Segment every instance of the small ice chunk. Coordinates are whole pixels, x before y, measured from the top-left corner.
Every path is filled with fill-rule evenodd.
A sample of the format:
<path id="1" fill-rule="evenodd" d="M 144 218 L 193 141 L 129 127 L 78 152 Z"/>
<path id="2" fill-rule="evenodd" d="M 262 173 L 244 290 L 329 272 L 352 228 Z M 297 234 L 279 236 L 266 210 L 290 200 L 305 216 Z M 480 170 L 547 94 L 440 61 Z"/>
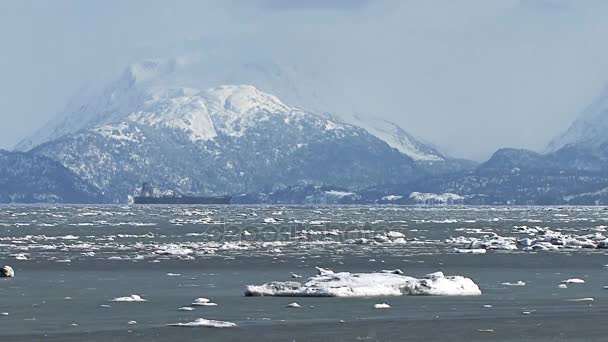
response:
<path id="1" fill-rule="evenodd" d="M 582 279 L 577 278 L 573 278 L 571 279 L 563 280 L 562 283 L 567 284 L 582 284 L 586 282 Z"/>
<path id="2" fill-rule="evenodd" d="M 182 311 L 192 311 L 195 309 L 191 307 L 181 307 L 177 310 Z"/>
<path id="3" fill-rule="evenodd" d="M 1 268 L 0 269 L 0 277 L 4 277 L 11 278 L 15 276 L 15 273 L 12 267 L 7 265 L 6 265 Z"/>
<path id="4" fill-rule="evenodd" d="M 504 282 L 500 285 L 507 286 L 525 286 L 526 284 L 526 283 L 520 280 L 514 283 L 508 282 Z"/>
<path id="5" fill-rule="evenodd" d="M 567 301 L 578 302 L 587 302 L 594 301 L 594 298 L 588 297 L 587 298 L 571 299 L 567 299 Z"/>
<path id="6" fill-rule="evenodd" d="M 487 250 L 482 248 L 477 248 L 473 249 L 455 249 L 456 253 L 465 254 L 486 254 L 487 252 Z"/>
<path id="7" fill-rule="evenodd" d="M 393 270 L 382 270 L 383 273 L 395 274 L 402 275 L 405 273 L 400 269 L 395 269 Z"/>
<path id="8" fill-rule="evenodd" d="M 390 308 L 390 305 L 385 303 L 379 303 L 381 304 L 376 304 L 373 306 L 375 310 L 376 309 L 386 309 Z"/>
<path id="9" fill-rule="evenodd" d="M 181 274 L 175 273 L 168 273 L 165 275 L 172 277 L 176 277 L 181 276 Z"/>
<path id="10" fill-rule="evenodd" d="M 195 306 L 217 306 L 218 304 L 211 302 L 210 301 L 208 298 L 198 298 L 190 305 Z"/>
<path id="11" fill-rule="evenodd" d="M 400 232 L 392 231 L 390 231 L 386 233 L 386 235 L 387 237 L 393 239 L 401 238 L 405 238 L 405 234 L 404 234 Z"/>
<path id="12" fill-rule="evenodd" d="M 124 297 L 118 297 L 111 300 L 113 302 L 146 302 L 147 300 L 138 295 L 132 294 L 132 295 Z"/>
<path id="13" fill-rule="evenodd" d="M 292 272 L 291 274 L 290 272 L 291 278 L 297 279 L 300 278 L 302 278 L 302 276 Z"/>
<path id="14" fill-rule="evenodd" d="M 286 307 L 291 308 L 301 308 L 301 307 L 297 302 L 293 302 L 287 305 L 286 306 Z"/>
<path id="15" fill-rule="evenodd" d="M 0 315 L 3 316 L 7 316 L 10 314 L 7 312 L 1 312 Z"/>
<path id="16" fill-rule="evenodd" d="M 482 308 L 491 308 L 494 306 L 487 304 L 482 306 L 484 307 Z"/>
<path id="17" fill-rule="evenodd" d="M 231 322 L 214 320 L 210 320 L 202 318 L 199 318 L 192 322 L 168 324 L 168 326 L 179 327 L 204 327 L 225 328 L 236 327 L 238 324 Z"/>
<path id="18" fill-rule="evenodd" d="M 566 289 L 568 288 L 566 284 L 560 284 L 559 283 L 558 288 L 562 289 Z"/>
<path id="19" fill-rule="evenodd" d="M 132 321 L 127 322 L 128 325 L 137 325 L 138 324 L 137 321 L 132 320 Z"/>

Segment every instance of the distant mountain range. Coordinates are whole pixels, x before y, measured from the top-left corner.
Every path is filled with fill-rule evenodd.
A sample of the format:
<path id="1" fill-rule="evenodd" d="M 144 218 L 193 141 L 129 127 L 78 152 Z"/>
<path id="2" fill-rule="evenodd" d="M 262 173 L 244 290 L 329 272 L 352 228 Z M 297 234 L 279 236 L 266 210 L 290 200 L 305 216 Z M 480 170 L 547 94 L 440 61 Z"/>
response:
<path id="1" fill-rule="evenodd" d="M 161 190 L 172 190 L 179 193 L 231 193 L 237 203 L 420 203 L 529 204 L 585 204 L 608 203 L 608 137 L 604 133 L 608 127 L 608 91 L 586 110 L 567 132 L 551 142 L 545 154 L 515 149 L 500 149 L 487 161 L 481 164 L 449 157 L 430 144 L 423 142 L 392 122 L 366 119 L 353 115 L 346 120 L 327 113 L 301 109 L 251 85 L 224 85 L 206 89 L 193 88 L 189 82 L 179 83 L 184 67 L 175 61 L 147 61 L 129 66 L 122 76 L 95 94 L 71 101 L 64 113 L 16 146 L 17 152 L 1 152 L 0 165 L 0 202 L 93 202 L 124 203 L 143 181 L 151 182 Z"/>

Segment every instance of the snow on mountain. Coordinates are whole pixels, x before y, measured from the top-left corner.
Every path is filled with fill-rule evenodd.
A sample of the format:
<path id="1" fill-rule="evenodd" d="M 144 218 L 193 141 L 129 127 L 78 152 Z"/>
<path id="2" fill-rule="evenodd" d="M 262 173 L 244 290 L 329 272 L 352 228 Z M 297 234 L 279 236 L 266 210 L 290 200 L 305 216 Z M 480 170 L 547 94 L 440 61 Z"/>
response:
<path id="1" fill-rule="evenodd" d="M 387 143 L 391 147 L 395 148 L 402 153 L 409 156 L 413 159 L 419 161 L 443 161 L 446 159 L 439 151 L 427 144 L 425 144 L 408 133 L 396 124 L 387 120 L 379 119 L 364 119 L 359 116 L 355 116 L 355 124 L 366 129 L 371 133 Z"/>
<path id="2" fill-rule="evenodd" d="M 147 60 L 130 65 L 119 79 L 108 85 L 100 94 L 76 99 L 70 102 L 62 114 L 16 146 L 16 150 L 27 151 L 41 144 L 84 129 L 117 124 L 125 120 L 152 127 L 178 128 L 189 132 L 192 141 L 213 139 L 217 134 L 238 135 L 246 128 L 265 118 L 260 112 L 268 114 L 294 111 L 294 105 L 300 108 L 311 108 L 318 113 L 328 100 L 322 100 L 313 86 L 314 79 L 302 78 L 296 66 L 258 61 L 245 63 L 237 59 L 191 59 L 182 57 L 164 60 Z M 382 120 L 353 117 L 347 114 L 343 119 L 333 115 L 327 128 L 331 129 L 334 122 L 347 123 L 362 127 L 394 148 L 415 160 L 424 161 L 442 161 L 446 158 L 434 148 L 421 142 L 394 123 Z M 287 100 L 293 107 L 288 107 L 276 97 L 258 89 L 272 92 Z M 256 86 L 238 85 L 216 86 L 227 82 L 234 84 L 252 84 Z M 347 108 L 347 106 L 329 106 L 335 108 Z M 227 66 L 219 67 L 223 63 Z"/>
<path id="3" fill-rule="evenodd" d="M 411 158 L 388 145 L 364 129 L 344 122 L 334 116 L 316 113 L 289 106 L 274 96 L 249 85 L 226 85 L 203 90 L 187 86 L 176 86 L 166 80 L 164 73 L 172 73 L 177 64 L 161 66 L 151 62 L 127 70 L 120 79 L 106 87 L 98 96 L 77 105 L 74 101 L 65 117 L 41 130 L 34 138 L 23 142 L 22 148 L 34 147 L 29 151 L 58 161 L 85 181 L 104 191 L 110 201 L 121 202 L 143 181 L 151 181 L 161 189 L 170 189 L 183 193 L 266 191 L 292 184 L 334 185 L 345 188 L 404 182 L 422 172 Z"/>
<path id="4" fill-rule="evenodd" d="M 590 106 L 586 108 L 575 122 L 571 125 L 567 131 L 551 141 L 547 148 L 547 152 L 554 152 L 568 145 L 576 145 L 594 148 L 598 147 L 608 141 L 608 135 L 605 134 L 608 130 L 608 84 L 602 92 Z"/>

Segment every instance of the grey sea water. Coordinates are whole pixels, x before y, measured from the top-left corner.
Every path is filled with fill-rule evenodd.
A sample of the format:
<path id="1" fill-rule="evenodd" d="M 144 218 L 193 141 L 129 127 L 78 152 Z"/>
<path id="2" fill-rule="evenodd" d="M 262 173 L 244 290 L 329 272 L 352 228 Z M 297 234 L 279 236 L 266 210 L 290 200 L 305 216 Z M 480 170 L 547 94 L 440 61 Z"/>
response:
<path id="1" fill-rule="evenodd" d="M 463 254 L 445 240 L 458 237 L 477 237 L 490 234 L 523 238 L 513 227 L 538 227 L 575 235 L 607 234 L 608 211 L 600 207 L 547 208 L 543 207 L 494 208 L 488 207 L 261 207 L 229 206 L 225 207 L 103 206 L 0 207 L 0 264 L 12 265 L 17 277 L 0 279 L 0 341 L 422 341 L 605 341 L 608 331 L 605 323 L 608 312 L 608 259 L 603 248 L 562 248 L 556 251 L 490 250 L 485 254 Z M 435 271 L 471 277 L 484 293 L 478 297 L 298 298 L 243 297 L 245 285 L 290 280 L 292 271 L 305 278 L 315 274 L 315 266 L 350 272 L 373 272 L 398 269 L 418 278 Z M 179 328 L 167 324 L 191 322 L 198 318 L 235 322 L 237 328 Z M 179 311 L 201 296 L 219 305 L 211 307 L 193 307 L 193 311 Z M 146 302 L 112 302 L 113 298 L 139 294 Z M 404 233 L 405 240 L 386 241 L 386 232 Z M 557 287 L 563 280 L 581 278 L 585 284 L 568 284 L 566 289 Z M 373 310 L 374 303 L 390 303 L 391 309 Z M 507 286 L 502 283 L 524 281 L 526 286 Z M 303 307 L 296 309 L 285 307 L 296 300 Z"/>

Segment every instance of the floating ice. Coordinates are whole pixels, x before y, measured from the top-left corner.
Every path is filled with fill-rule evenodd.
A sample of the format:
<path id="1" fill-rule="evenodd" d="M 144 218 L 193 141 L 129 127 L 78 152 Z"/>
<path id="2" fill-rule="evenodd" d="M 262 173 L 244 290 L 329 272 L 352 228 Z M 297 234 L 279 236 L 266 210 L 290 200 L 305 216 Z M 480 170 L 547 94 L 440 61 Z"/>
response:
<path id="1" fill-rule="evenodd" d="M 507 286 L 524 286 L 527 284 L 521 280 L 514 283 L 508 282 L 504 282 L 500 285 Z"/>
<path id="2" fill-rule="evenodd" d="M 138 324 L 137 321 L 132 320 L 132 321 L 127 322 L 128 325 L 137 325 Z"/>
<path id="3" fill-rule="evenodd" d="M 198 298 L 190 305 L 195 306 L 217 306 L 217 304 L 212 302 L 207 298 Z"/>
<path id="4" fill-rule="evenodd" d="M 291 308 L 301 308 L 301 307 L 297 302 L 293 302 L 287 305 L 286 306 L 286 307 Z"/>
<path id="5" fill-rule="evenodd" d="M 567 301 L 578 302 L 585 302 L 594 301 L 594 298 L 588 297 L 587 298 L 571 299 L 567 299 Z"/>
<path id="6" fill-rule="evenodd" d="M 585 283 L 585 281 L 581 279 L 576 278 L 572 278 L 572 279 L 563 280 L 562 283 L 567 284 L 581 284 Z"/>
<path id="7" fill-rule="evenodd" d="M 238 324 L 231 322 L 214 320 L 210 320 L 202 318 L 199 318 L 192 322 L 170 324 L 167 326 L 180 327 L 206 327 L 223 328 L 236 327 Z"/>
<path id="8" fill-rule="evenodd" d="M 132 295 L 124 297 L 120 297 L 112 299 L 111 301 L 114 302 L 143 302 L 147 301 L 147 300 L 138 295 L 132 294 Z"/>
<path id="9" fill-rule="evenodd" d="M 402 275 L 405 273 L 400 269 L 396 269 L 392 270 L 382 270 L 382 273 L 386 273 Z"/>
<path id="10" fill-rule="evenodd" d="M 385 303 L 379 303 L 381 304 L 376 304 L 373 306 L 375 310 L 376 309 L 386 309 L 390 308 L 390 305 Z"/>
<path id="11" fill-rule="evenodd" d="M 560 284 L 559 283 L 558 288 L 562 289 L 566 289 L 568 288 L 566 284 Z"/>
<path id="12" fill-rule="evenodd" d="M 309 278 L 307 282 L 303 284 L 296 282 L 272 282 L 261 285 L 247 285 L 245 292 L 246 296 L 322 297 L 362 297 L 385 296 L 418 295 L 459 296 L 472 296 L 481 294 L 479 287 L 471 279 L 459 276 L 446 276 L 441 272 L 430 274 L 421 279 L 390 273 L 354 273 L 344 272 L 336 273 L 326 269 L 318 268 L 319 275 Z"/>
<path id="13" fill-rule="evenodd" d="M 484 254 L 488 251 L 485 249 L 457 249 L 455 250 L 457 253 L 468 254 Z"/>
<path id="14" fill-rule="evenodd" d="M 182 311 L 192 311 L 195 309 L 191 307 L 181 307 L 177 310 Z"/>
<path id="15" fill-rule="evenodd" d="M 5 277 L 10 278 L 14 277 L 15 273 L 12 267 L 7 265 L 6 265 L 1 268 L 0 269 L 0 277 Z"/>

